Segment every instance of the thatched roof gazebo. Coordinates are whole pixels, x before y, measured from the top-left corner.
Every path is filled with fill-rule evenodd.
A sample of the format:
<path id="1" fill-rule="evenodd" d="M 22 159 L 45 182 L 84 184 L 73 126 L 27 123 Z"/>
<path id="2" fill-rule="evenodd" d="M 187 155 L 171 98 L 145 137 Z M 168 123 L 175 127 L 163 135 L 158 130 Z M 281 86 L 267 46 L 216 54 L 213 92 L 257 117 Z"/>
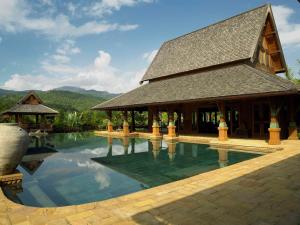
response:
<path id="1" fill-rule="evenodd" d="M 3 115 L 1 116 L 6 116 L 11 118 L 13 117 L 15 118 L 15 122 L 19 124 L 20 127 L 29 131 L 34 131 L 38 130 L 45 131 L 51 131 L 52 129 L 52 125 L 47 122 L 47 118 L 53 117 L 59 113 L 59 112 L 44 105 L 42 100 L 34 91 L 30 91 L 14 106 L 11 108 L 1 113 Z M 28 115 L 35 116 L 35 123 L 27 123 L 25 122 L 23 117 Z"/>

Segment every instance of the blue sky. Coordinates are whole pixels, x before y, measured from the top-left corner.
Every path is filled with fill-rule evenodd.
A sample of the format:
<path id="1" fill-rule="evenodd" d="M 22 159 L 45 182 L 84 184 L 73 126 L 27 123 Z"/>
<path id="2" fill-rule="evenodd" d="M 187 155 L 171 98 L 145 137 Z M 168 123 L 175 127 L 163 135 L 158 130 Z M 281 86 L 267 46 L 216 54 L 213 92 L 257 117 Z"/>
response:
<path id="1" fill-rule="evenodd" d="M 208 1 L 190 0 L 107 0 L 89 1 L 79 0 L 75 1 L 43 0 L 0 0 L 0 88 L 19 90 L 38 89 L 46 90 L 65 85 L 77 86 L 88 89 L 105 90 L 112 92 L 124 92 L 136 87 L 143 74 L 162 43 L 167 40 L 210 24 L 266 3 L 272 4 L 279 33 L 288 65 L 296 71 L 300 69 L 295 60 L 300 57 L 300 3 L 296 0 L 277 0 L 271 1 L 253 0 L 249 1 L 241 0 L 229 0 L 225 1 L 213 0 Z"/>

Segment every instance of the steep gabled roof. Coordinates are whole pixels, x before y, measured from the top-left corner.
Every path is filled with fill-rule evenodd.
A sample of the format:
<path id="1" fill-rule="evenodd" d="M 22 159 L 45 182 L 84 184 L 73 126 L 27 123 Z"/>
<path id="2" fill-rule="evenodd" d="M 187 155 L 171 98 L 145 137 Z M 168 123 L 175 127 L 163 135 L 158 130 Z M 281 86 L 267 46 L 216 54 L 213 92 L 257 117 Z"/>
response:
<path id="1" fill-rule="evenodd" d="M 21 99 L 20 100 L 18 103 L 19 104 L 26 104 L 26 100 L 27 102 L 30 98 L 31 97 L 35 98 L 39 104 L 43 104 L 43 102 L 39 96 L 33 91 L 30 91 Z"/>
<path id="2" fill-rule="evenodd" d="M 144 81 L 164 77 L 175 74 L 208 67 L 232 62 L 250 59 L 253 61 L 257 47 L 259 39 L 261 36 L 268 14 L 272 14 L 271 7 L 270 5 L 264 5 L 233 17 L 182 36 L 166 42 L 162 46 L 142 79 Z"/>
<path id="3" fill-rule="evenodd" d="M 246 64 L 237 64 L 233 65 L 229 65 L 183 76 L 171 77 L 171 78 L 150 82 L 135 89 L 127 93 L 100 104 L 92 108 L 97 110 L 130 108 L 149 105 L 187 102 L 192 101 L 210 101 L 227 99 L 264 96 L 291 94 L 295 94 L 299 92 L 296 85 L 289 81 L 280 77 L 252 67 Z"/>
<path id="4" fill-rule="evenodd" d="M 1 113 L 2 115 L 5 114 L 40 114 L 51 115 L 58 114 L 59 112 L 53 109 L 42 104 L 43 102 L 39 96 L 33 91 L 29 91 L 21 100 L 19 100 L 17 104 L 8 110 L 5 111 Z"/>

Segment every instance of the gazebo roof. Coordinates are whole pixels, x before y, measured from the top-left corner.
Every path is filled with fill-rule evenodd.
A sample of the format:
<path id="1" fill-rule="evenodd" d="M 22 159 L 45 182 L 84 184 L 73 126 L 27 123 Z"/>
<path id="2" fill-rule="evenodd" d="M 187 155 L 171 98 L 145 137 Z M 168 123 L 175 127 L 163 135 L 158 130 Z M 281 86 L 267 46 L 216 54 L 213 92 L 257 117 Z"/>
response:
<path id="1" fill-rule="evenodd" d="M 35 114 L 44 114 L 49 115 L 58 114 L 59 112 L 46 106 L 42 104 L 43 102 L 41 99 L 35 92 L 31 91 L 25 95 L 17 104 L 8 110 L 7 110 L 1 113 L 4 114 L 26 114 L 30 115 Z"/>
<path id="2" fill-rule="evenodd" d="M 129 92 L 102 103 L 92 108 L 97 110 L 130 108 L 149 105 L 167 104 L 197 101 L 212 101 L 224 99 L 233 99 L 249 97 L 270 96 L 274 95 L 295 94 L 299 92 L 298 87 L 290 81 L 255 68 L 246 64 L 238 64 L 234 65 L 231 65 L 182 76 L 173 77 L 166 79 L 157 81 L 153 81 L 139 87 Z"/>
<path id="3" fill-rule="evenodd" d="M 8 110 L 2 113 L 5 114 L 42 114 L 58 114 L 59 112 L 46 106 L 42 104 L 35 105 L 27 104 L 16 104 L 15 106 Z"/>

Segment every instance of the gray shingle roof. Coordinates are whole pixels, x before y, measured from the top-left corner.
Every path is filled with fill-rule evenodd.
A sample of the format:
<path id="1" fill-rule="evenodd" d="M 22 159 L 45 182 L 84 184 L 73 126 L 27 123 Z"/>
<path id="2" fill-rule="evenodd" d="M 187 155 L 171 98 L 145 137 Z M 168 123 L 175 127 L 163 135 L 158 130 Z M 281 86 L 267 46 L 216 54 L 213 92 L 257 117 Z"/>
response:
<path id="1" fill-rule="evenodd" d="M 216 69 L 204 71 L 188 75 L 173 77 L 157 81 L 153 81 L 122 95 L 100 104 L 94 107 L 93 109 L 115 109 L 124 107 L 145 106 L 145 105 L 180 102 L 195 100 L 196 101 L 202 101 L 231 98 L 234 97 L 240 97 L 278 94 L 289 93 L 298 93 L 296 85 L 291 82 L 276 75 L 270 74 L 254 68 L 245 64 L 238 64 L 234 65 L 229 65 Z"/>
<path id="2" fill-rule="evenodd" d="M 42 104 L 33 105 L 31 104 L 16 104 L 15 106 L 8 110 L 2 113 L 3 114 L 13 114 L 17 113 L 30 114 L 58 114 L 58 111 L 52 109 Z"/>
<path id="3" fill-rule="evenodd" d="M 162 46 L 142 79 L 144 81 L 179 73 L 235 61 L 249 59 L 253 57 L 262 30 L 267 17 L 268 12 L 272 13 L 269 5 L 265 5 L 246 12 L 209 26 L 166 42 Z"/>

